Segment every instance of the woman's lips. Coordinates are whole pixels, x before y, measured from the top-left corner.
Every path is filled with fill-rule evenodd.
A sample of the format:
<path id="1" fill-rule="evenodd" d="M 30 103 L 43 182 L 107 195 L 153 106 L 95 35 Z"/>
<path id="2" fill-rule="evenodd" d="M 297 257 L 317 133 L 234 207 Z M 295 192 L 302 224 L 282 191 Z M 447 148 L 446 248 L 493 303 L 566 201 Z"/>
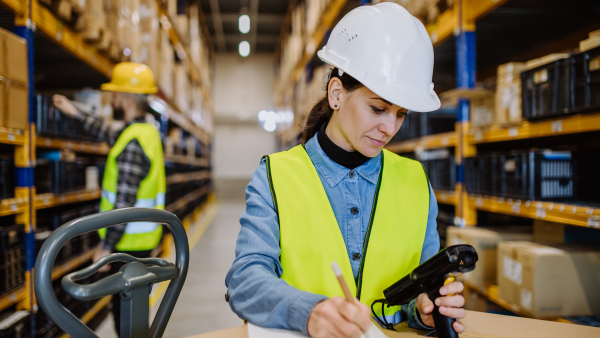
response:
<path id="1" fill-rule="evenodd" d="M 369 137 L 369 138 L 376 146 L 381 147 L 385 145 L 385 142 L 374 139 Z"/>

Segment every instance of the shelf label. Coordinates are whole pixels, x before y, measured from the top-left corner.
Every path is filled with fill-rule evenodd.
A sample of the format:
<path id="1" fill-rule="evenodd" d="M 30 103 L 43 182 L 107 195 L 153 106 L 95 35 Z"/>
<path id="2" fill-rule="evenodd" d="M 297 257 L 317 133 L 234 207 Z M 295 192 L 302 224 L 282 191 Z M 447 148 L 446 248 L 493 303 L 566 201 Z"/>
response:
<path id="1" fill-rule="evenodd" d="M 518 204 L 513 204 L 511 208 L 512 212 L 516 214 L 519 214 L 520 212 L 520 205 Z"/>
<path id="2" fill-rule="evenodd" d="M 442 143 L 445 147 L 446 146 L 449 144 L 449 141 L 447 137 L 443 137 L 442 139 Z"/>
<path id="3" fill-rule="evenodd" d="M 16 204 L 14 203 L 12 203 L 10 207 L 11 212 L 16 212 L 17 210 L 18 209 Z"/>
<path id="4" fill-rule="evenodd" d="M 60 196 L 59 200 L 61 201 L 59 202 L 65 202 L 66 198 L 64 196 Z"/>
<path id="5" fill-rule="evenodd" d="M 480 197 L 479 196 L 476 200 L 476 206 L 479 207 L 483 207 L 483 199 Z"/>
<path id="6" fill-rule="evenodd" d="M 483 134 L 482 132 L 478 130 L 475 135 L 475 140 L 477 141 L 481 141 L 483 138 Z"/>
<path id="7" fill-rule="evenodd" d="M 72 147 L 72 142 L 70 141 L 68 141 L 66 145 L 67 148 L 71 149 Z"/>
<path id="8" fill-rule="evenodd" d="M 17 297 L 16 293 L 11 293 L 13 294 L 10 294 L 9 298 L 10 302 L 15 302 L 17 298 Z"/>
<path id="9" fill-rule="evenodd" d="M 514 128 L 509 128 L 508 132 L 510 137 L 516 137 L 518 136 L 518 132 L 517 128 L 512 127 Z"/>
<path id="10" fill-rule="evenodd" d="M 588 219 L 587 223 L 588 227 L 597 228 L 599 228 L 600 226 L 600 216 L 590 216 L 592 217 L 588 217 Z"/>
<path id="11" fill-rule="evenodd" d="M 15 141 L 15 135 L 11 133 L 9 134 L 8 135 L 8 140 L 13 141 Z"/>
<path id="12" fill-rule="evenodd" d="M 45 144 L 48 146 L 50 146 L 51 142 L 52 141 L 48 138 L 45 139 Z"/>
<path id="13" fill-rule="evenodd" d="M 554 121 L 551 126 L 552 130 L 553 133 L 557 133 L 562 132 L 563 128 L 562 121 Z"/>
<path id="14" fill-rule="evenodd" d="M 536 211 L 536 218 L 539 218 L 544 219 L 546 216 L 546 212 L 544 208 L 537 208 Z"/>

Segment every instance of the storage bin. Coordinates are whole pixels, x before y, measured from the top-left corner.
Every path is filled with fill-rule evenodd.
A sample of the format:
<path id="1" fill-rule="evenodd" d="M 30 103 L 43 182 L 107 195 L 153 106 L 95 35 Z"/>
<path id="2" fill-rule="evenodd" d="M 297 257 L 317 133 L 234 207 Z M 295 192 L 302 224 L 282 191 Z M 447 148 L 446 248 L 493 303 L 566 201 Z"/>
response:
<path id="1" fill-rule="evenodd" d="M 571 59 L 571 84 L 573 91 L 571 99 L 572 108 L 573 112 L 578 113 L 592 111 L 598 111 L 600 108 L 600 47 L 597 47 L 575 55 Z"/>
<path id="2" fill-rule="evenodd" d="M 0 263 L 0 294 L 4 294 L 24 284 L 25 264 L 24 246 L 22 246 L 8 250 L 4 253 L 2 261 Z"/>
<path id="3" fill-rule="evenodd" d="M 15 167 L 13 159 L 8 157 L 0 157 L 0 199 L 8 199 L 14 197 L 15 189 L 14 183 L 15 181 L 15 174 L 14 169 Z"/>
<path id="4" fill-rule="evenodd" d="M 27 311 L 6 311 L 0 315 L 0 338 L 31 338 L 30 322 L 31 318 L 31 314 Z"/>
<path id="5" fill-rule="evenodd" d="M 560 59 L 538 67 L 525 71 L 521 73 L 522 87 L 522 113 L 524 119 L 531 120 L 561 116 L 572 113 L 570 79 L 571 81 L 570 70 L 571 72 L 570 61 L 567 57 L 567 59 Z"/>
<path id="6" fill-rule="evenodd" d="M 438 189 L 454 191 L 455 190 L 456 176 L 456 171 L 455 160 L 453 156 L 443 159 L 437 159 L 422 161 L 423 166 L 427 174 L 430 183 L 433 189 Z"/>

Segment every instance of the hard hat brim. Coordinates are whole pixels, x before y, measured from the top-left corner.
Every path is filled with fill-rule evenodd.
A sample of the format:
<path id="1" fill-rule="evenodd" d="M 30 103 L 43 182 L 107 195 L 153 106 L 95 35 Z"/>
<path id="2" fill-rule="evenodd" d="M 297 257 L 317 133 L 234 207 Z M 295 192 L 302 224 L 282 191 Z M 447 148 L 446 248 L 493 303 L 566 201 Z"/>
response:
<path id="1" fill-rule="evenodd" d="M 327 53 L 324 49 L 318 52 L 317 55 L 322 61 L 347 73 L 376 94 L 386 100 L 403 108 L 416 112 L 428 112 L 437 110 L 442 106 L 439 98 L 435 92 L 424 92 L 422 88 L 416 88 L 413 86 L 408 85 L 401 88 L 397 85 L 370 85 L 365 83 L 364 79 L 351 71 L 348 71 L 327 58 Z"/>
<path id="2" fill-rule="evenodd" d="M 135 88 L 120 86 L 116 85 L 112 83 L 106 83 L 101 85 L 101 90 L 108 91 L 119 92 L 123 92 L 137 94 L 154 94 L 158 92 L 158 88 L 156 86 L 145 88 Z"/>

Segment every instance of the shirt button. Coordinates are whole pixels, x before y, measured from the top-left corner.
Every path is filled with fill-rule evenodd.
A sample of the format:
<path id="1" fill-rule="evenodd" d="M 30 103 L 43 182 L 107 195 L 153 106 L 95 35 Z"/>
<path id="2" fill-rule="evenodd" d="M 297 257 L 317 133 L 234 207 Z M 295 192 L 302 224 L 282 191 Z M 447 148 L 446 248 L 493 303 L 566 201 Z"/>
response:
<path id="1" fill-rule="evenodd" d="M 359 209 L 356 207 L 352 207 L 351 210 L 352 215 L 357 215 L 359 213 Z"/>
<path id="2" fill-rule="evenodd" d="M 357 252 L 352 254 L 352 259 L 356 261 L 359 260 L 360 260 L 361 254 Z"/>
<path id="3" fill-rule="evenodd" d="M 349 179 L 350 178 L 354 178 L 356 174 L 355 171 L 352 170 L 348 172 Z"/>

